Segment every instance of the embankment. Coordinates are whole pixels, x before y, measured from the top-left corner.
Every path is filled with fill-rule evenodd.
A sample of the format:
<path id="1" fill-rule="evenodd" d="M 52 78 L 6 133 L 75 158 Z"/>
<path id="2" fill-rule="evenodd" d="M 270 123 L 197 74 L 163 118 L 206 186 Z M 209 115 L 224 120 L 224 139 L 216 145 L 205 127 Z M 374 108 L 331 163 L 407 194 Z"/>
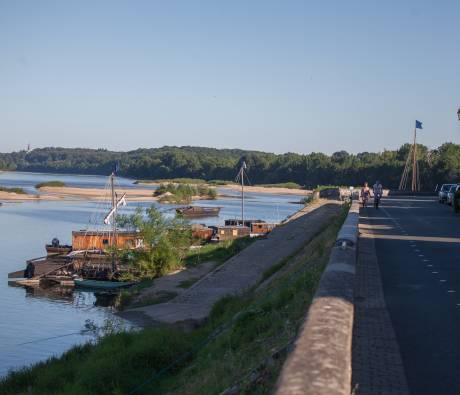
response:
<path id="1" fill-rule="evenodd" d="M 213 305 L 208 317 L 198 329 L 184 332 L 170 325 L 163 325 L 128 333 L 111 334 L 99 340 L 97 344 L 74 348 L 63 356 L 10 375 L 0 383 L 0 393 L 11 394 L 59 394 L 64 393 L 109 394 L 206 394 L 271 393 L 284 361 L 292 346 L 312 299 L 346 212 L 335 203 L 334 214 L 306 240 L 304 235 L 314 223 L 312 214 L 328 209 L 326 204 L 306 215 L 309 219 L 290 221 L 291 226 L 299 225 L 298 231 L 283 234 L 277 247 L 284 248 L 282 243 L 298 243 L 295 252 L 271 266 L 266 266 L 253 284 L 244 292 L 222 298 Z M 251 272 L 251 266 L 264 266 L 264 262 L 248 261 L 246 267 L 241 266 L 240 280 L 246 271 Z M 264 259 L 277 252 L 271 249 Z M 254 245 L 269 239 L 256 241 Z M 289 229 L 288 224 L 281 228 Z"/>
<path id="2" fill-rule="evenodd" d="M 155 323 L 178 324 L 186 327 L 195 326 L 201 323 L 208 317 L 214 304 L 224 296 L 241 294 L 261 280 L 265 272 L 289 257 L 293 255 L 323 229 L 340 210 L 340 204 L 337 202 L 319 201 L 302 210 L 302 215 L 276 228 L 265 238 L 257 241 L 207 275 L 196 283 L 185 292 L 168 302 L 127 310 L 122 313 L 123 317 L 140 321 Z"/>

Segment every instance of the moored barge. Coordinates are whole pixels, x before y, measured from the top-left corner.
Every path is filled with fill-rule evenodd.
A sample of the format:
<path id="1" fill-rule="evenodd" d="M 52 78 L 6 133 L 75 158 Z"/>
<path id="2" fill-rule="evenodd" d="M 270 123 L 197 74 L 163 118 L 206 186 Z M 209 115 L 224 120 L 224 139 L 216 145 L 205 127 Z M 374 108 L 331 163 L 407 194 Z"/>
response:
<path id="1" fill-rule="evenodd" d="M 186 206 L 188 207 L 184 207 L 176 208 L 176 213 L 182 216 L 187 217 L 205 217 L 218 216 L 221 208 L 219 207 L 213 207 L 193 206 Z"/>

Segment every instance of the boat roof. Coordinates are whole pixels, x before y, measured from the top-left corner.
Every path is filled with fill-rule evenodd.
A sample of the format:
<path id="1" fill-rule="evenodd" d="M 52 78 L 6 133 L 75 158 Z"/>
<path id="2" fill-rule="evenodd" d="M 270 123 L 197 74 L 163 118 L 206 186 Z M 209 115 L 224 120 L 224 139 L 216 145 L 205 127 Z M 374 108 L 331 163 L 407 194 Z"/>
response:
<path id="1" fill-rule="evenodd" d="M 72 231 L 73 236 L 74 235 L 93 236 L 100 236 L 110 234 L 114 232 L 111 230 L 92 231 L 86 230 L 80 230 L 78 231 Z M 121 235 L 128 235 L 139 236 L 140 232 L 136 230 L 117 230 L 116 234 Z"/>

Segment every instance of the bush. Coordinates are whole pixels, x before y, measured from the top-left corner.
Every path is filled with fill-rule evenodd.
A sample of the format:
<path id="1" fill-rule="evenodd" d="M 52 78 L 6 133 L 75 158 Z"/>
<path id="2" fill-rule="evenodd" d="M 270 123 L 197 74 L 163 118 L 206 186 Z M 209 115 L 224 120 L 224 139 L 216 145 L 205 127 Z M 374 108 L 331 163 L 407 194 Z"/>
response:
<path id="1" fill-rule="evenodd" d="M 39 189 L 43 187 L 65 187 L 66 185 L 64 182 L 55 180 L 53 181 L 49 181 L 36 184 L 34 188 Z"/>
<path id="2" fill-rule="evenodd" d="M 155 191 L 153 196 L 160 196 L 160 201 L 167 202 L 171 202 L 179 204 L 186 204 L 191 202 L 194 196 L 206 197 L 210 199 L 214 199 L 218 196 L 214 188 L 210 188 L 205 185 L 200 185 L 196 186 L 189 184 L 176 184 L 170 183 L 168 184 L 161 184 Z M 161 196 L 166 194 L 170 196 Z"/>
<path id="3" fill-rule="evenodd" d="M 26 194 L 26 193 L 23 188 L 20 188 L 16 187 L 12 188 L 4 187 L 0 186 L 0 191 L 3 192 L 11 193 L 22 194 Z"/>
<path id="4" fill-rule="evenodd" d="M 187 222 L 180 218 L 176 218 L 168 219 L 161 213 L 152 206 L 143 213 L 139 208 L 134 215 L 127 217 L 120 217 L 119 222 L 123 226 L 137 229 L 144 240 L 145 248 L 132 251 L 128 254 L 124 251 L 120 252 L 120 257 L 129 270 L 122 276 L 124 280 L 138 280 L 151 279 L 165 274 L 181 266 L 182 261 L 188 253 L 191 243 L 191 229 Z"/>

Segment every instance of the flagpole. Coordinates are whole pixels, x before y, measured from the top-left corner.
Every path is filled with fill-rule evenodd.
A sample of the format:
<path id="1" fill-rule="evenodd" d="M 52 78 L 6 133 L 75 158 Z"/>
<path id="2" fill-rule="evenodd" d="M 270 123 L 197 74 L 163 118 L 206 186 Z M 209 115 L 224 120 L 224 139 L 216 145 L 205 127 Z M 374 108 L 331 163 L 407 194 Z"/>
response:
<path id="1" fill-rule="evenodd" d="M 418 190 L 417 181 L 418 174 L 417 173 L 417 156 L 416 137 L 416 131 L 417 127 L 415 127 L 414 130 L 414 134 L 413 153 L 413 163 L 412 182 L 412 190 L 413 192 Z"/>

